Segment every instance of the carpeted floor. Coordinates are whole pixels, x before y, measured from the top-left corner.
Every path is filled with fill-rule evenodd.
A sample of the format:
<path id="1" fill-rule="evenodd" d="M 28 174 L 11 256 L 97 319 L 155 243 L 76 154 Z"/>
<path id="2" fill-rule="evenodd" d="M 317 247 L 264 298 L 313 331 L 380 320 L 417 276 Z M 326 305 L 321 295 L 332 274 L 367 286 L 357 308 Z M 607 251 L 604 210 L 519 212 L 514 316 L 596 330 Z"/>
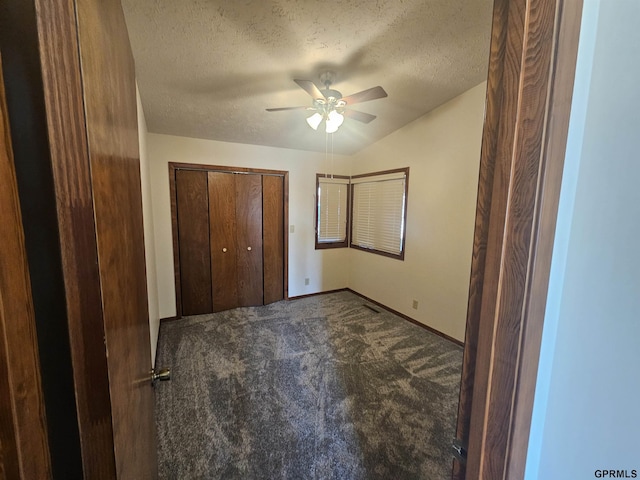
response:
<path id="1" fill-rule="evenodd" d="M 375 306 L 380 314 L 368 309 L 361 298 L 348 291 L 188 318 L 162 324 L 157 364 L 172 368 L 172 380 L 157 384 L 156 394 L 160 479 L 449 479 L 451 467 L 450 445 L 453 438 L 463 349 Z"/>

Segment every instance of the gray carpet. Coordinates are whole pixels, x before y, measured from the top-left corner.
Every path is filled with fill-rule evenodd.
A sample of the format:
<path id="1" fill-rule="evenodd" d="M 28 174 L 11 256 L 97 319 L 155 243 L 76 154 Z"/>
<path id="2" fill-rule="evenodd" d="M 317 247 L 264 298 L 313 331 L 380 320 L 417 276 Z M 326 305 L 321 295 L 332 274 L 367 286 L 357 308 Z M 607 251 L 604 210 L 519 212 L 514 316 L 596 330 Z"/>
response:
<path id="1" fill-rule="evenodd" d="M 361 298 L 347 291 L 261 306 L 244 308 L 215 314 L 196 316 L 162 324 L 157 364 L 172 368 L 172 381 L 157 384 L 156 393 L 160 479 L 450 479 L 451 464 L 450 445 L 453 437 L 463 349 L 373 305 L 380 313 L 369 310 Z"/>

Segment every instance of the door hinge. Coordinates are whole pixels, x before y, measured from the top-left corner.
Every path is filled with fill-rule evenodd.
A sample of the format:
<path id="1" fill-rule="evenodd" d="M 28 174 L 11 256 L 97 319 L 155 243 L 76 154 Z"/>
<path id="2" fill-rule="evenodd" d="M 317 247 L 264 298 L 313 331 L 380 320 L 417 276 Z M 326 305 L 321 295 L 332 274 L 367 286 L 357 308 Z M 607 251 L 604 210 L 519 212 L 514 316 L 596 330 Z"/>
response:
<path id="1" fill-rule="evenodd" d="M 462 464 L 466 464 L 467 456 L 467 448 L 462 441 L 457 438 L 453 440 L 452 447 L 454 457 Z"/>

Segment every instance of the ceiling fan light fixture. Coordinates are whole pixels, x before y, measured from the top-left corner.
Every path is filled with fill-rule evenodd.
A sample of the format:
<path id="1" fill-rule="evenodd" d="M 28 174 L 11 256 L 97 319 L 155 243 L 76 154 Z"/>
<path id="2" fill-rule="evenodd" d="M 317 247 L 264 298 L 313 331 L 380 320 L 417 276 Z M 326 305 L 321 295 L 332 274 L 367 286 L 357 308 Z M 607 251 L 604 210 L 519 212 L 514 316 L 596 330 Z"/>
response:
<path id="1" fill-rule="evenodd" d="M 370 123 L 377 116 L 355 110 L 347 110 L 351 105 L 387 97 L 387 94 L 381 86 L 374 87 L 343 97 L 340 92 L 331 88 L 336 73 L 328 71 L 321 75 L 320 79 L 326 88 L 322 91 L 310 80 L 293 79 L 295 83 L 309 94 L 313 99 L 313 107 L 307 107 L 301 106 L 295 107 L 267 108 L 266 111 L 299 110 L 315 111 L 312 115 L 305 119 L 310 127 L 317 131 L 321 123 L 325 121 L 324 130 L 328 133 L 335 133 L 344 121 L 345 112 L 349 118 L 364 123 Z"/>
<path id="2" fill-rule="evenodd" d="M 306 120 L 310 127 L 314 129 L 315 130 L 317 130 L 319 125 L 322 121 L 323 117 L 320 113 L 316 112 L 315 113 L 306 119 Z"/>
<path id="3" fill-rule="evenodd" d="M 337 110 L 333 110 L 329 112 L 326 122 L 326 133 L 335 133 L 344 121 L 344 116 L 336 111 Z"/>

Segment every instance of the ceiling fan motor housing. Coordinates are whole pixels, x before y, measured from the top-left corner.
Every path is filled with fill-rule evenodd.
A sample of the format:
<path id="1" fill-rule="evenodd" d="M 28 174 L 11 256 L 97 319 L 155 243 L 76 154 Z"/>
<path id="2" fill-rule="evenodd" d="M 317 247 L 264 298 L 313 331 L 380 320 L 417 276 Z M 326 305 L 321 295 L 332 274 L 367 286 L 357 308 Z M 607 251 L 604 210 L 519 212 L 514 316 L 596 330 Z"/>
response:
<path id="1" fill-rule="evenodd" d="M 336 101 L 341 99 L 342 95 L 339 91 L 327 88 L 327 89 L 321 91 L 327 100 L 331 101 L 332 98 Z"/>

